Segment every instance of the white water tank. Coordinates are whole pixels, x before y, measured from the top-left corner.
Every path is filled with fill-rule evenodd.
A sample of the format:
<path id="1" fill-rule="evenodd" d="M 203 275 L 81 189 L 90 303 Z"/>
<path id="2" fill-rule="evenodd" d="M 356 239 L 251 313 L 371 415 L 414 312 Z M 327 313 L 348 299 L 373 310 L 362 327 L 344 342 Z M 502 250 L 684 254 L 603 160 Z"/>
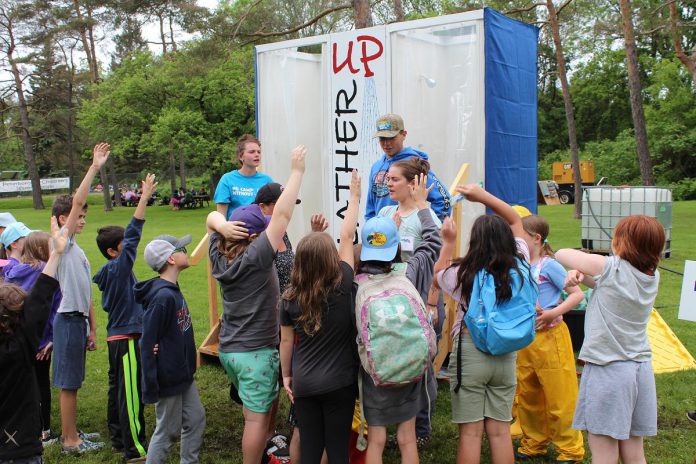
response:
<path id="1" fill-rule="evenodd" d="M 672 194 L 671 189 L 662 187 L 625 187 L 595 186 L 593 187 L 584 187 L 582 202 L 581 245 L 583 249 L 601 253 L 611 253 L 611 245 L 615 226 L 621 219 L 630 215 L 640 214 L 656 218 L 664 227 L 666 240 L 664 256 L 669 257 L 671 253 L 672 207 Z"/>

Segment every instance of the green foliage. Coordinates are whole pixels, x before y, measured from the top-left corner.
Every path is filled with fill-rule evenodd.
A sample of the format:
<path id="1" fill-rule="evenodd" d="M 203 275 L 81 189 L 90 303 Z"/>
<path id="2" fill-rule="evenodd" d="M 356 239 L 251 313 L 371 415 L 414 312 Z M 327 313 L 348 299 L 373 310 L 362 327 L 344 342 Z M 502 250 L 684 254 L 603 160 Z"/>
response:
<path id="1" fill-rule="evenodd" d="M 619 134 L 614 140 L 605 140 L 598 142 L 588 142 L 580 152 L 580 160 L 590 159 L 594 161 L 596 174 L 597 178 L 608 177 L 608 183 L 612 185 L 641 185 L 640 173 L 637 160 L 635 140 L 632 129 L 627 129 Z"/>
<path id="2" fill-rule="evenodd" d="M 673 189 L 673 200 L 696 200 L 696 178 L 687 178 L 679 181 L 676 184 L 672 185 Z"/>

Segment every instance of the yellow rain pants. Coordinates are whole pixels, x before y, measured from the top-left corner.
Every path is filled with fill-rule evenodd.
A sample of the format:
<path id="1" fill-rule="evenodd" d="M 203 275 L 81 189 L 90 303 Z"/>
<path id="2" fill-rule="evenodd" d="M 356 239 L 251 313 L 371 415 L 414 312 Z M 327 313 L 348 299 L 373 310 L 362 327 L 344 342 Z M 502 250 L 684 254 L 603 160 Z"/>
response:
<path id="1" fill-rule="evenodd" d="M 570 335 L 565 321 L 549 329 L 538 331 L 532 344 L 517 353 L 518 406 L 517 413 L 523 435 L 518 452 L 530 456 L 545 455 L 550 442 L 553 442 L 558 453 L 557 460 L 582 461 L 585 454 L 582 433 L 571 428 L 578 392 L 578 384 L 574 357 Z"/>

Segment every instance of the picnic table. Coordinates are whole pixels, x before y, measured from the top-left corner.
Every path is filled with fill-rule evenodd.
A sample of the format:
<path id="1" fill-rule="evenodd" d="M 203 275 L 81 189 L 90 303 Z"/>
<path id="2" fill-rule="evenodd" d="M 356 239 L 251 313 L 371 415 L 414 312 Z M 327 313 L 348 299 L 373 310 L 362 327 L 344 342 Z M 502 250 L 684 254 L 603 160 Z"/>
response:
<path id="1" fill-rule="evenodd" d="M 192 195 L 189 202 L 184 201 L 184 207 L 186 207 L 194 209 L 199 207 L 202 208 L 205 206 L 209 206 L 210 200 L 210 195 Z"/>

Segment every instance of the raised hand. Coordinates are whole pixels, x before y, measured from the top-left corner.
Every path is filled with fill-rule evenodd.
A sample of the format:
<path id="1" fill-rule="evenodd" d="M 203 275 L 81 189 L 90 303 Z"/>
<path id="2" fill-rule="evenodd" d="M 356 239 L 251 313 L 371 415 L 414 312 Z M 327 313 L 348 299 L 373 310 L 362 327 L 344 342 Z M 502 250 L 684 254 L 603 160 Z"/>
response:
<path id="1" fill-rule="evenodd" d="M 467 198 L 467 200 L 474 202 L 481 202 L 485 197 L 487 193 L 479 184 L 475 183 L 464 185 L 460 185 L 456 187 L 456 192 L 462 195 Z"/>
<path id="2" fill-rule="evenodd" d="M 304 173 L 305 169 L 305 161 L 306 149 L 304 145 L 299 145 L 294 148 L 291 154 L 291 170 L 300 172 Z"/>
<path id="3" fill-rule="evenodd" d="M 457 232 L 456 225 L 454 221 L 450 217 L 446 217 L 443 222 L 442 227 L 440 231 L 443 242 L 452 243 L 456 242 Z"/>
<path id="4" fill-rule="evenodd" d="M 351 176 L 350 193 L 351 197 L 356 197 L 359 199 L 361 195 L 361 178 L 356 168 L 352 170 Z"/>
<path id="5" fill-rule="evenodd" d="M 319 213 L 311 214 L 310 220 L 310 224 L 312 232 L 322 232 L 327 229 L 329 225 L 328 221 L 323 214 Z"/>
<path id="6" fill-rule="evenodd" d="M 424 209 L 422 208 L 425 207 L 426 200 L 430 191 L 431 191 L 435 184 L 433 183 L 430 187 L 426 187 L 428 178 L 429 177 L 425 174 L 422 173 L 414 178 L 414 184 L 411 190 L 411 195 L 420 209 Z"/>
<path id="7" fill-rule="evenodd" d="M 155 180 L 155 175 L 148 173 L 145 179 L 141 183 L 142 192 L 141 201 L 144 197 L 146 202 L 152 195 L 155 189 L 158 184 Z"/>
<path id="8" fill-rule="evenodd" d="M 106 162 L 110 154 L 110 145 L 107 143 L 100 143 L 94 146 L 93 153 L 93 164 L 97 169 L 101 169 Z"/>
<path id="9" fill-rule="evenodd" d="M 53 247 L 53 252 L 59 255 L 63 253 L 68 242 L 67 231 L 65 228 L 61 229 L 55 216 L 51 216 L 51 232 Z"/>

